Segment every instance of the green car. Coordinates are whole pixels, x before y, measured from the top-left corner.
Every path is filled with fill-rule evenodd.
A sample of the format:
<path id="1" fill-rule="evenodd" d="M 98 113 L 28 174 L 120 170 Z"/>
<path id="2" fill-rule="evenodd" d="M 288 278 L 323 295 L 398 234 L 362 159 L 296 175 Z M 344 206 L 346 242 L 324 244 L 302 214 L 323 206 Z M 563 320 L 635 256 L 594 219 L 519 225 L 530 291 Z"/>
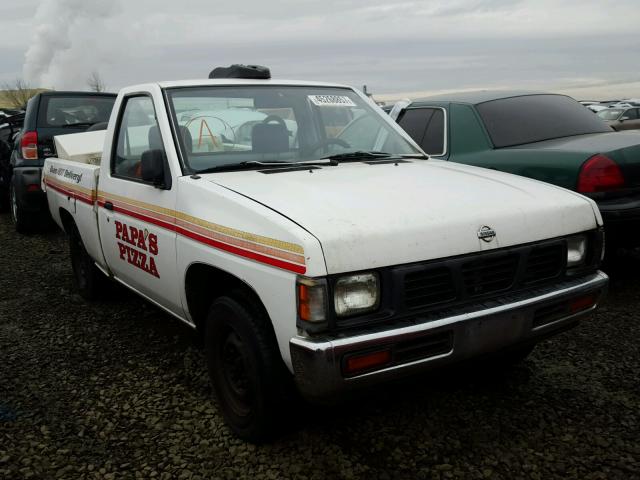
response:
<path id="1" fill-rule="evenodd" d="M 436 96 L 409 102 L 398 102 L 389 113 L 432 158 L 499 170 L 551 183 L 583 194 L 595 200 L 602 214 L 609 245 L 622 246 L 640 246 L 640 132 L 615 132 L 596 115 L 568 96 L 544 93 L 481 91 Z"/>

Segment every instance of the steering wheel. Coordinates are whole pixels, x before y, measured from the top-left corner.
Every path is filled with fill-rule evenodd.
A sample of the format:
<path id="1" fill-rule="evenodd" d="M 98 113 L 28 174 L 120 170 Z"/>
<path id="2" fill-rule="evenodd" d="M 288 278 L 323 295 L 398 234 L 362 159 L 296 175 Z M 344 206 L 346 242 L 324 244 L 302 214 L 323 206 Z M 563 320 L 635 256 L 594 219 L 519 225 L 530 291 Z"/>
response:
<path id="1" fill-rule="evenodd" d="M 273 121 L 274 121 L 279 124 L 286 128 L 286 124 L 283 118 L 279 117 L 281 116 L 271 114 L 264 118 L 262 121 L 263 124 L 267 124 Z"/>
<path id="2" fill-rule="evenodd" d="M 331 145 L 336 145 L 340 146 L 344 148 L 351 148 L 351 145 L 347 142 L 341 139 L 337 138 L 326 138 L 309 147 L 309 152 L 312 153 L 321 148 Z"/>

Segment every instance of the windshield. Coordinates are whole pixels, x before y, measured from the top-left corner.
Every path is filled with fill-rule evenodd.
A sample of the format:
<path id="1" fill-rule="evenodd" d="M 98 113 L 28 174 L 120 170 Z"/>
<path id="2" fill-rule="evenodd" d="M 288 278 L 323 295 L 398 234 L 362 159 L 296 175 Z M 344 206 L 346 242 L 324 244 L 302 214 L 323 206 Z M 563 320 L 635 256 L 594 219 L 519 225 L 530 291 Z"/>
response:
<path id="1" fill-rule="evenodd" d="M 484 102 L 477 105 L 477 109 L 496 148 L 520 145 L 563 137 L 602 132 L 610 132 L 611 128 L 595 115 L 579 103 L 571 98 L 563 95 L 527 95 Z"/>
<path id="2" fill-rule="evenodd" d="M 598 116 L 604 120 L 611 121 L 617 120 L 619 116 L 623 113 L 624 110 L 618 109 L 605 109 L 598 112 L 597 113 Z"/>
<path id="3" fill-rule="evenodd" d="M 383 115 L 353 91 L 345 88 L 247 85 L 239 87 L 195 87 L 168 89 L 167 94 L 174 123 L 179 131 L 178 137 L 185 167 L 192 171 L 231 167 L 246 162 L 302 162 L 316 160 L 329 156 L 358 152 L 386 152 L 392 155 L 423 155 L 406 138 L 387 122 Z"/>

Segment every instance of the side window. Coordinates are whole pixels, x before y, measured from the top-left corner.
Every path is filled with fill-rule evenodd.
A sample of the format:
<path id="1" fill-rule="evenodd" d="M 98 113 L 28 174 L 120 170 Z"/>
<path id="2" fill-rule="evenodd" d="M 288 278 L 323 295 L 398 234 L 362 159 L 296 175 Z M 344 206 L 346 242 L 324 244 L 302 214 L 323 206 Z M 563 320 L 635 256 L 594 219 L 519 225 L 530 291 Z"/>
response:
<path id="1" fill-rule="evenodd" d="M 639 119 L 640 117 L 640 109 L 636 108 L 635 109 L 631 109 L 627 111 L 624 115 L 629 117 L 630 119 L 635 120 Z"/>
<path id="2" fill-rule="evenodd" d="M 444 119 L 444 111 L 439 108 L 416 108 L 406 110 L 398 122 L 402 127 L 421 147 L 428 155 L 440 155 L 444 154 L 444 138 L 445 134 Z"/>
<path id="3" fill-rule="evenodd" d="M 420 145 L 424 137 L 427 125 L 432 117 L 434 110 L 429 108 L 418 108 L 414 109 L 407 109 L 398 121 L 399 125 L 409 134 L 414 141 Z"/>
<path id="4" fill-rule="evenodd" d="M 419 144 L 425 152 L 431 155 L 441 155 L 445 153 L 444 138 L 445 140 L 444 111 L 441 109 L 435 109 L 427 127 L 423 141 Z"/>
<path id="5" fill-rule="evenodd" d="M 112 172 L 117 175 L 141 181 L 141 158 L 144 151 L 157 149 L 164 150 L 163 144 L 155 114 L 152 99 L 146 96 L 139 96 L 126 99 L 117 134 L 116 150 L 112 166 Z"/>

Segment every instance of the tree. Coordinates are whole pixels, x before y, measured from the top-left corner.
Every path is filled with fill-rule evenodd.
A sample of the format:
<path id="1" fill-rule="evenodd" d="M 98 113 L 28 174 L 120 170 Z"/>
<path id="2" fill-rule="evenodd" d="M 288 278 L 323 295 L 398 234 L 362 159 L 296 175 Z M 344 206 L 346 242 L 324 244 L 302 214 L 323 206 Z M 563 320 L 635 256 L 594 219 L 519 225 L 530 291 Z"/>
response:
<path id="1" fill-rule="evenodd" d="M 106 86 L 100 75 L 98 71 L 93 71 L 87 79 L 87 84 L 90 90 L 96 92 L 102 92 L 106 91 Z"/>
<path id="2" fill-rule="evenodd" d="M 32 88 L 26 81 L 17 78 L 13 83 L 6 82 L 1 86 L 6 104 L 12 108 L 24 108 L 28 100 L 40 90 Z"/>

